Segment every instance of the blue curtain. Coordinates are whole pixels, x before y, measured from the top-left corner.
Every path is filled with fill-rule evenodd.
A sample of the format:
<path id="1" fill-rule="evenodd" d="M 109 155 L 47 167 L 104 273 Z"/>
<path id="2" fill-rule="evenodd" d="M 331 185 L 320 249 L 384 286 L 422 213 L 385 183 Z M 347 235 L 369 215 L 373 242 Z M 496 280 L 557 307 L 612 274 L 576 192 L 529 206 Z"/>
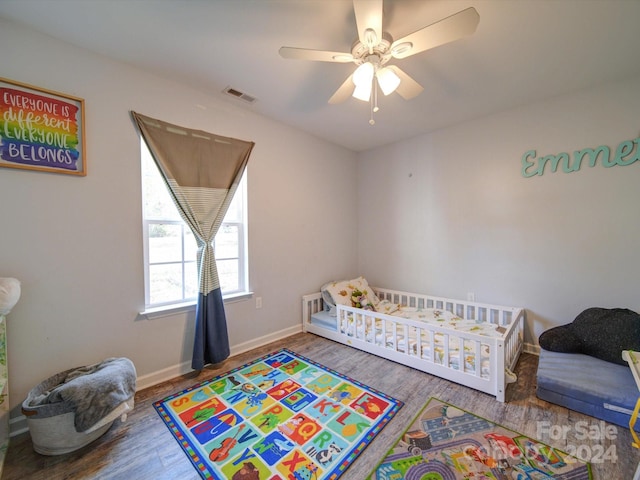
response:
<path id="1" fill-rule="evenodd" d="M 247 165 L 254 143 L 178 126 L 132 112 L 131 113 L 171 193 L 173 199 L 182 217 L 191 229 L 198 244 L 198 258 L 199 291 L 196 313 L 195 333 L 192 364 L 193 369 L 200 370 L 207 364 L 219 363 L 229 356 L 230 350 L 224 305 L 216 265 L 213 243 L 216 234 L 222 222 Z"/>
<path id="2" fill-rule="evenodd" d="M 192 368 L 195 370 L 201 370 L 203 366 L 209 363 L 213 364 L 221 362 L 230 355 L 226 318 L 221 290 L 222 289 L 218 288 L 211 291 L 207 295 L 200 293 L 198 297 L 198 302 L 196 308 L 196 317 L 194 347 L 192 361 Z"/>

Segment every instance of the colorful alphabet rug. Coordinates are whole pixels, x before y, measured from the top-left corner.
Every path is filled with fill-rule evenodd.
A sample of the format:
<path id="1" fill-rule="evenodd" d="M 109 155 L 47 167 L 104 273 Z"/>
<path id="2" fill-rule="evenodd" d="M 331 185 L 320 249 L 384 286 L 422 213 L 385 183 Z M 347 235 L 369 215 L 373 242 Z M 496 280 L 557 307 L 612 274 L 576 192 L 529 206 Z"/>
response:
<path id="1" fill-rule="evenodd" d="M 200 474 L 204 479 L 263 479 L 267 480 L 336 479 L 342 474 L 402 406 L 401 402 L 293 352 L 283 349 L 168 397 L 153 405 Z"/>
<path id="2" fill-rule="evenodd" d="M 494 480 L 521 479 L 548 480 L 559 479 L 586 480 L 592 478 L 589 464 L 537 441 L 434 398 L 430 398 L 422 410 L 368 478 L 374 480 L 453 480 L 457 479 Z"/>

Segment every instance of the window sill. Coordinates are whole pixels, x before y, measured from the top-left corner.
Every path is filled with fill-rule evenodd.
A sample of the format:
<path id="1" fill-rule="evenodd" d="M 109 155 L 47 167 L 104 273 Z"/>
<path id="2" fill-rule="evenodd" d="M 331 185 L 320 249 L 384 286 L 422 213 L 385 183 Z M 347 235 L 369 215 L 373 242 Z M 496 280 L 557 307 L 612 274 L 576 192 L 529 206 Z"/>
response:
<path id="1" fill-rule="evenodd" d="M 144 319 L 151 320 L 157 318 L 170 316 L 186 312 L 195 311 L 196 307 L 196 301 L 188 302 L 167 305 L 158 307 L 148 308 L 138 314 L 138 319 Z M 234 303 L 246 300 L 252 298 L 255 292 L 241 292 L 223 296 L 224 304 Z"/>

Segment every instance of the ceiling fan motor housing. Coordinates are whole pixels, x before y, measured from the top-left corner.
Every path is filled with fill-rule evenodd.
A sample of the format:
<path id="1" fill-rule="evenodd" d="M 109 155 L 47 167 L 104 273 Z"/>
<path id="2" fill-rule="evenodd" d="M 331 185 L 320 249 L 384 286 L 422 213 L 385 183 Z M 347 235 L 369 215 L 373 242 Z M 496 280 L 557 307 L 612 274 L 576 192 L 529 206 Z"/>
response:
<path id="1" fill-rule="evenodd" d="M 393 42 L 393 38 L 387 32 L 383 32 L 383 37 L 378 44 L 370 48 L 359 40 L 356 40 L 353 44 L 351 52 L 355 63 L 359 65 L 366 62 L 376 63 L 383 66 L 391 57 L 390 47 Z M 374 56 L 378 58 L 377 62 L 372 61 Z"/>

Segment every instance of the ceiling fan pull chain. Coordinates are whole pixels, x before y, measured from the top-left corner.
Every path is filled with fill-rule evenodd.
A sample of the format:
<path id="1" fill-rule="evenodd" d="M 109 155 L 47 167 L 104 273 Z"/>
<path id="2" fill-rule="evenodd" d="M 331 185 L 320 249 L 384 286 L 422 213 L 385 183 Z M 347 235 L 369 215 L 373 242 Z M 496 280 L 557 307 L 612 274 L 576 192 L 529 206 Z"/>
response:
<path id="1" fill-rule="evenodd" d="M 372 81 L 372 89 L 373 87 L 372 97 L 370 100 L 370 117 L 369 124 L 373 126 L 375 123 L 375 121 L 373 117 L 374 111 L 375 113 L 378 109 L 377 104 L 377 90 L 375 82 L 375 76 Z"/>
<path id="2" fill-rule="evenodd" d="M 374 77 L 373 89 L 374 91 L 374 99 L 375 105 L 374 103 L 373 113 L 378 112 L 379 108 L 378 107 L 378 86 L 379 86 L 378 82 L 377 77 Z"/>
<path id="3" fill-rule="evenodd" d="M 370 125 L 374 125 L 375 124 L 375 120 L 373 118 L 373 102 L 370 102 L 370 118 L 369 123 Z"/>

